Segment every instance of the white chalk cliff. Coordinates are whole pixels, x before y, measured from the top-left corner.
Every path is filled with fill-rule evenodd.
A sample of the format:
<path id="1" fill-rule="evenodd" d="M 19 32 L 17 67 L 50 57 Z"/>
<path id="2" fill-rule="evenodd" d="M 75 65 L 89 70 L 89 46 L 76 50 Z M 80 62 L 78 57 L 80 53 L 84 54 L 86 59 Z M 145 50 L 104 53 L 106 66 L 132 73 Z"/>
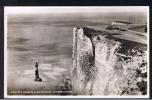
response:
<path id="1" fill-rule="evenodd" d="M 143 44 L 131 41 L 121 39 L 114 37 L 111 35 L 107 35 L 97 34 L 97 31 L 94 29 L 83 27 L 75 27 L 73 30 L 73 58 L 72 79 L 72 90 L 75 95 L 98 95 L 102 96 L 113 95 L 147 95 L 147 46 Z"/>

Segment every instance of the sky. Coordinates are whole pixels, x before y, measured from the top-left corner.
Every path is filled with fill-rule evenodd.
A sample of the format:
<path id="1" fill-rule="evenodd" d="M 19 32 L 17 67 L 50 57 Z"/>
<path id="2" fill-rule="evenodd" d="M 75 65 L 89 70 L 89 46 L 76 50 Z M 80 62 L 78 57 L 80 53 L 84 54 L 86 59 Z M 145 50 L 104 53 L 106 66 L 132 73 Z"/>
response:
<path id="1" fill-rule="evenodd" d="M 148 10 L 149 12 L 149 7 L 147 6 L 101 6 L 103 7 L 95 6 L 76 6 L 78 7 L 70 6 L 61 6 L 63 7 L 59 6 L 35 6 L 37 7 L 33 6 L 25 6 L 27 7 L 23 6 L 17 7 L 18 6 L 14 7 L 16 6 L 10 7 L 11 6 L 7 7 L 7 6 L 3 9 L 5 9 L 5 14 L 41 14 L 56 13 L 86 13 L 99 12 L 97 13 L 104 12 L 125 12 L 123 11 L 128 12 L 145 12 L 145 14 Z"/>

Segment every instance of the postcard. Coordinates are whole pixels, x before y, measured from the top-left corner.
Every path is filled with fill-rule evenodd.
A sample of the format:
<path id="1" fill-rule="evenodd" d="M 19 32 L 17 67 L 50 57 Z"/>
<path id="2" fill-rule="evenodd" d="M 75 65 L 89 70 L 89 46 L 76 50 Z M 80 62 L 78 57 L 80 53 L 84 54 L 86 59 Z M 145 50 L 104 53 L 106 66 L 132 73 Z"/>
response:
<path id="1" fill-rule="evenodd" d="M 145 98 L 149 97 L 149 6 L 34 6 L 10 6 L 6 6 L 4 15 L 5 21 L 5 32 L 4 36 L 5 44 L 4 42 L 5 59 L 4 74 L 5 83 L 4 90 L 5 98 L 81 98 Z"/>

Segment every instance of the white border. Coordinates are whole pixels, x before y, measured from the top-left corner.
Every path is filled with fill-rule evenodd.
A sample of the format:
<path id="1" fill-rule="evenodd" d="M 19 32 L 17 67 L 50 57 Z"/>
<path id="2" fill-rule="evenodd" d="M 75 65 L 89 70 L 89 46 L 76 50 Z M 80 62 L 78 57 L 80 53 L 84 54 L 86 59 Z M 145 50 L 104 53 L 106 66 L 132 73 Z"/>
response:
<path id="1" fill-rule="evenodd" d="M 145 96 L 99 96 L 101 95 L 97 96 L 59 96 L 61 95 L 57 96 L 51 96 L 45 95 L 37 96 L 39 95 L 31 96 L 23 96 L 19 95 L 11 96 L 7 95 L 7 13 L 8 15 L 6 8 L 8 8 L 6 5 L 4 8 L 4 98 L 149 98 L 149 94 L 150 90 L 149 92 L 150 77 L 149 72 L 150 72 L 149 59 L 149 24 L 150 26 L 149 21 L 149 6 L 137 6 L 140 7 L 146 7 L 147 13 L 147 52 L 148 50 L 147 58 L 148 76 L 149 79 L 147 83 L 148 87 L 147 88 L 147 95 Z M 101 8 L 101 6 L 99 7 L 100 6 L 86 6 L 81 8 L 94 7 Z M 118 6 L 121 7 L 137 7 L 135 6 Z M 38 7 L 53 7 L 51 6 L 35 6 Z M 71 7 L 75 8 L 75 6 L 70 6 L 69 6 L 66 8 Z M 110 6 L 102 6 L 103 7 L 112 7 Z M 59 6 L 52 6 L 55 7 L 61 7 Z M 25 7 L 23 6 L 19 6 L 20 7 Z M 30 7 L 34 7 L 32 6 L 27 6 Z M 76 6 L 77 7 L 82 7 L 80 6 Z M 17 7 L 17 6 L 13 6 L 13 7 Z M 114 7 L 115 7 L 117 6 L 112 6 Z M 9 7 L 11 7 L 10 5 Z M 64 7 L 66 7 L 65 5 Z"/>

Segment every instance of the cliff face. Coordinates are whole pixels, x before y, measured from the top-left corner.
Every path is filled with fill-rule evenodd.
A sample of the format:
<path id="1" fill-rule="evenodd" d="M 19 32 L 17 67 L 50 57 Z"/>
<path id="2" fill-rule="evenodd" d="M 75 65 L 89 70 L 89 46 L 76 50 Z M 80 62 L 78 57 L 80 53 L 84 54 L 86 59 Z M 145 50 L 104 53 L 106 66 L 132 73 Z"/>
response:
<path id="1" fill-rule="evenodd" d="M 74 94 L 79 95 L 133 95 L 146 95 L 147 93 L 147 47 L 146 45 L 130 41 L 117 38 L 111 35 L 106 35 L 108 34 L 102 35 L 105 33 L 93 29 L 82 27 L 79 28 L 77 27 L 73 29 L 73 58 L 72 79 L 72 87 Z"/>

